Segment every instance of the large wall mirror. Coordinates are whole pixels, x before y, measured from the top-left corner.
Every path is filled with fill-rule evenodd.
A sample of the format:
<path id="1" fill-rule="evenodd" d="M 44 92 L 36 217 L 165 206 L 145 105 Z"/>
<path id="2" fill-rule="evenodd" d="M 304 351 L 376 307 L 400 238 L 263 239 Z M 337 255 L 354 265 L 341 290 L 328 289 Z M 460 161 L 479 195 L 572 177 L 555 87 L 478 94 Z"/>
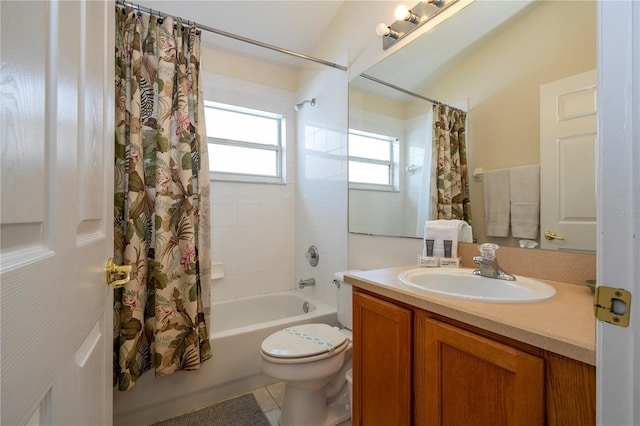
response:
<path id="1" fill-rule="evenodd" d="M 349 231 L 354 233 L 421 238 L 424 221 L 422 203 L 430 197 L 423 184 L 429 172 L 424 161 L 425 141 L 430 141 L 432 104 L 419 96 L 428 98 L 467 110 L 466 132 L 473 233 L 478 242 L 490 241 L 507 246 L 518 246 L 518 238 L 486 237 L 483 178 L 471 176 L 474 169 L 493 170 L 541 163 L 540 131 L 541 115 L 541 86 L 591 71 L 596 68 L 596 6 L 594 1 L 476 1 L 363 73 L 379 81 L 359 76 L 349 83 L 349 126 L 352 131 L 389 139 L 393 156 L 393 184 L 381 191 L 357 184 L 349 184 Z M 595 176 L 593 154 L 583 155 L 582 145 L 575 145 L 573 153 L 581 156 L 559 161 L 559 168 L 564 164 L 586 170 L 581 183 L 593 189 Z M 584 206 L 549 206 L 565 209 L 577 221 L 593 222 L 593 240 L 595 244 L 595 198 Z M 545 204 L 558 204 L 541 198 L 541 211 Z M 594 146 L 594 136 L 586 143 Z M 396 89 L 402 88 L 418 97 Z M 586 198 L 577 194 L 574 199 Z"/>

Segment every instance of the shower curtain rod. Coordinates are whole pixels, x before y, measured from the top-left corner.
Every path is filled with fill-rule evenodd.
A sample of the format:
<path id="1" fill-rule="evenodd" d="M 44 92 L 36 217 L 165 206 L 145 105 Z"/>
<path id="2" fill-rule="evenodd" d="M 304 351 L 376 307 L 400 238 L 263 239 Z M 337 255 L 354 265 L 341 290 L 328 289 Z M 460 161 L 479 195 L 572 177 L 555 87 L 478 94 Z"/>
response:
<path id="1" fill-rule="evenodd" d="M 429 102 L 433 104 L 440 105 L 445 105 L 455 110 L 465 112 L 458 108 L 451 106 L 439 101 L 420 95 L 392 84 L 368 75 L 363 73 L 360 76 L 367 79 L 399 91 L 409 95 Z"/>
<path id="2" fill-rule="evenodd" d="M 250 44 L 282 53 L 292 56 L 324 65 L 345 71 L 347 71 L 347 67 L 331 62 L 286 49 L 231 33 L 191 21 L 183 20 L 186 22 L 194 24 L 198 29 L 233 39 Z M 155 10 L 125 1 L 116 1 L 116 7 L 131 7 L 137 10 L 154 15 L 165 17 L 171 16 L 160 11 Z M 178 17 L 172 16 L 175 19 Z"/>

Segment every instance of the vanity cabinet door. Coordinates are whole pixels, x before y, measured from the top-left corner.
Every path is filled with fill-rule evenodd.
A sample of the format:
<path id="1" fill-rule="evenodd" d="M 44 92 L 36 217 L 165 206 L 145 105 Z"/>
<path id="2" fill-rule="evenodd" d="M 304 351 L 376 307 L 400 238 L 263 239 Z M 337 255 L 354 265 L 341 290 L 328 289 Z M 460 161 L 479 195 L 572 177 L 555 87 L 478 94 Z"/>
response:
<path id="1" fill-rule="evenodd" d="M 353 299 L 353 425 L 411 425 L 412 331 L 412 311 L 374 297 L 354 291 Z"/>
<path id="2" fill-rule="evenodd" d="M 448 324 L 419 315 L 416 321 L 416 357 L 414 382 L 415 396 L 415 425 L 544 425 L 544 363 L 543 359 Z"/>

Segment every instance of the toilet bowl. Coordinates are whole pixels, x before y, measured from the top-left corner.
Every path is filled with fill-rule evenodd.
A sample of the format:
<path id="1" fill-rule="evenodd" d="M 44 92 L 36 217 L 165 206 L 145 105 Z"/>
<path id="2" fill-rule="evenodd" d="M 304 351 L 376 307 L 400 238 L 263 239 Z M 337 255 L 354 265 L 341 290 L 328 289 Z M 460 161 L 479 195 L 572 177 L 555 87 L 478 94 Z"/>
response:
<path id="1" fill-rule="evenodd" d="M 336 273 L 334 281 L 338 295 L 338 321 L 346 328 L 341 329 L 325 324 L 305 324 L 288 327 L 269 336 L 261 344 L 261 368 L 264 373 L 285 383 L 285 393 L 279 421 L 280 426 L 333 426 L 351 418 L 348 385 L 345 374 L 351 367 L 351 328 L 352 324 L 351 303 L 351 285 L 344 283 L 342 273 Z"/>

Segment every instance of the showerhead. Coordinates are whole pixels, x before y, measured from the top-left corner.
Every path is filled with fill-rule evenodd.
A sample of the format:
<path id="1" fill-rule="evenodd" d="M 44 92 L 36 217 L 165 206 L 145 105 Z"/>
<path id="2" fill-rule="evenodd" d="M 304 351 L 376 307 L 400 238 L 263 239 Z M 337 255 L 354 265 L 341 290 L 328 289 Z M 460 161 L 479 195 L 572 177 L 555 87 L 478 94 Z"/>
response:
<path id="1" fill-rule="evenodd" d="M 300 110 L 304 105 L 306 103 L 310 103 L 311 106 L 314 106 L 316 102 L 316 98 L 312 98 L 311 100 L 304 100 L 303 102 L 299 103 L 294 106 L 295 111 L 300 111 Z"/>

